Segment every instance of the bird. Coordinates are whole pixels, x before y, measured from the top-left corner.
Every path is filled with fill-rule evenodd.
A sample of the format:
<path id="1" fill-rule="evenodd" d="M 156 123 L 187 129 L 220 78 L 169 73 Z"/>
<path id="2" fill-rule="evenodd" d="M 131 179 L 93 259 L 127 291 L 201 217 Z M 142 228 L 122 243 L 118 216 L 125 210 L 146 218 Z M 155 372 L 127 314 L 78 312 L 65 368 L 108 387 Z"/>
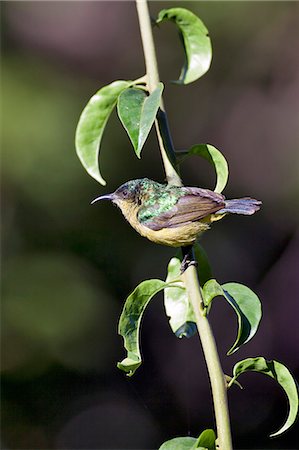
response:
<path id="1" fill-rule="evenodd" d="M 260 209 L 262 202 L 249 197 L 227 200 L 222 194 L 203 188 L 162 184 L 147 178 L 129 180 L 112 193 L 103 195 L 96 198 L 91 202 L 93 204 L 101 200 L 110 200 L 119 207 L 122 213 L 131 226 L 142 236 L 155 243 L 173 247 L 181 247 L 192 246 L 200 235 L 210 228 L 211 223 L 221 219 L 228 214 L 234 214 L 251 215 Z"/>

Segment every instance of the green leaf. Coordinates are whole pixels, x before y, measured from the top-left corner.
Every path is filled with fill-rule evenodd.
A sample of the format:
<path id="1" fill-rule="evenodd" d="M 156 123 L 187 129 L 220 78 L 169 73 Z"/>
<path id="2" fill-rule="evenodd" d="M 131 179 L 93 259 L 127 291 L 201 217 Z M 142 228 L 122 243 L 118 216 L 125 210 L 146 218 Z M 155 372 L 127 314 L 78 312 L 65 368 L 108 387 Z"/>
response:
<path id="1" fill-rule="evenodd" d="M 135 88 L 128 88 L 119 96 L 117 105 L 117 109 L 118 115 L 125 129 L 126 130 L 133 145 L 135 152 L 137 152 L 138 146 L 139 135 L 140 127 L 140 119 L 143 105 L 147 96 L 143 90 Z"/>
<path id="2" fill-rule="evenodd" d="M 159 450 L 191 450 L 195 449 L 194 445 L 196 445 L 197 441 L 197 439 L 190 437 L 179 437 L 172 439 L 165 442 L 159 447 Z"/>
<path id="3" fill-rule="evenodd" d="M 268 361 L 263 357 L 257 357 L 255 358 L 248 358 L 239 362 L 235 365 L 233 370 L 234 380 L 243 373 L 249 371 L 254 371 L 262 373 L 269 376 L 277 381 L 284 390 L 289 403 L 289 410 L 287 418 L 282 427 L 276 432 L 269 435 L 272 437 L 280 435 L 293 425 L 296 419 L 298 412 L 298 389 L 295 381 L 292 375 L 285 365 L 275 360 Z"/>
<path id="4" fill-rule="evenodd" d="M 208 450 L 215 450 L 216 435 L 213 429 L 205 429 L 200 435 L 196 442 L 197 446 L 197 447 L 194 448 L 204 447 Z"/>
<path id="5" fill-rule="evenodd" d="M 124 339 L 124 346 L 127 351 L 127 357 L 116 365 L 118 368 L 128 373 L 128 376 L 132 376 L 141 364 L 141 357 L 139 341 L 139 333 L 140 325 L 143 313 L 150 300 L 159 292 L 165 288 L 168 284 L 158 279 L 152 279 L 141 282 L 127 298 L 120 318 L 118 332 Z"/>
<path id="6" fill-rule="evenodd" d="M 140 130 L 138 142 L 138 148 L 137 155 L 140 155 L 141 150 L 145 142 L 153 124 L 157 113 L 161 103 L 162 94 L 164 87 L 163 83 L 160 82 L 155 90 L 148 96 L 144 102 L 143 108 L 140 121 Z"/>
<path id="7" fill-rule="evenodd" d="M 182 161 L 187 157 L 195 155 L 202 157 L 212 164 L 215 170 L 217 179 L 216 184 L 214 191 L 218 193 L 222 192 L 227 184 L 229 171 L 227 161 L 223 155 L 218 149 L 213 146 L 209 144 L 197 144 L 192 147 L 187 151 L 183 153 Z"/>
<path id="8" fill-rule="evenodd" d="M 210 38 L 209 38 L 207 29 L 201 20 L 194 14 L 190 11 L 184 8 L 173 8 L 169 9 L 163 9 L 159 14 L 156 23 L 161 23 L 162 21 L 169 20 L 174 22 L 178 27 L 182 40 L 185 52 L 186 62 L 181 72 L 180 77 L 177 83 L 182 84 L 187 84 L 196 80 L 205 74 L 208 70 L 210 66 L 212 57 L 212 50 Z"/>
<path id="9" fill-rule="evenodd" d="M 197 439 L 192 437 L 178 437 L 170 440 L 163 443 L 159 450 L 196 450 L 194 449 L 201 450 L 215 450 L 216 437 L 215 433 L 212 429 L 208 429 L 203 431 Z"/>
<path id="10" fill-rule="evenodd" d="M 140 158 L 141 151 L 154 122 L 158 110 L 160 105 L 163 88 L 163 84 L 160 82 L 158 86 L 148 97 L 145 92 L 140 89 L 134 88 L 129 88 L 122 92 L 118 99 L 118 103 L 117 108 L 119 117 L 130 138 L 137 156 Z"/>
<path id="11" fill-rule="evenodd" d="M 164 303 L 167 316 L 171 319 L 169 320 L 172 330 L 178 338 L 184 337 L 191 338 L 197 331 L 194 313 L 185 288 L 183 282 L 179 281 L 180 282 L 172 283 L 172 287 L 164 289 Z M 196 243 L 194 246 L 195 257 L 198 263 L 198 273 L 201 286 L 212 277 L 210 265 L 206 253 L 200 244 Z M 166 280 L 168 283 L 179 278 L 180 278 L 182 256 L 180 251 L 176 256 L 170 260 L 168 267 L 168 274 Z"/>
<path id="12" fill-rule="evenodd" d="M 239 349 L 241 345 L 245 344 L 247 342 L 255 335 L 262 315 L 261 304 L 259 299 L 255 293 L 247 287 L 238 283 L 227 283 L 221 286 L 215 279 L 211 279 L 203 287 L 203 295 L 205 304 L 207 308 L 210 308 L 213 299 L 218 296 L 222 296 L 226 299 L 237 315 L 238 321 L 238 334 L 235 342 L 227 354 L 230 355 Z"/>
<path id="13" fill-rule="evenodd" d="M 238 317 L 238 334 L 235 342 L 227 354 L 229 355 L 238 350 L 240 346 L 248 342 L 255 334 L 258 328 L 262 315 L 262 310 L 260 301 L 257 295 L 250 289 L 248 287 L 238 283 L 227 283 L 222 286 L 225 298 L 235 311 Z"/>
<path id="14" fill-rule="evenodd" d="M 117 102 L 119 95 L 126 89 L 134 83 L 129 81 L 118 80 L 100 89 L 88 102 L 81 115 L 77 126 L 75 139 L 76 151 L 79 158 L 86 171 L 94 178 L 103 185 L 107 184 L 100 174 L 98 160 L 101 141 L 104 130 L 110 115 Z"/>
<path id="15" fill-rule="evenodd" d="M 167 284 L 172 282 L 172 287 L 165 288 L 164 293 L 164 302 L 166 313 L 169 318 L 169 322 L 173 332 L 180 338 L 185 337 L 190 337 L 194 335 L 196 331 L 195 319 L 193 310 L 188 297 L 186 290 L 182 281 L 174 282 L 172 280 L 177 280 L 180 276 L 181 263 L 180 259 L 175 257 L 170 260 L 168 267 L 168 272 L 166 280 Z"/>
<path id="16" fill-rule="evenodd" d="M 194 252 L 196 260 L 198 263 L 198 274 L 201 287 L 202 286 L 209 280 L 213 278 L 212 271 L 208 258 L 208 257 L 203 247 L 197 242 L 194 245 Z"/>
<path id="17" fill-rule="evenodd" d="M 222 296 L 224 295 L 223 290 L 220 284 L 214 279 L 209 279 L 204 285 L 202 290 L 204 301 L 204 303 L 206 307 L 210 307 L 213 299 L 218 296 Z"/>

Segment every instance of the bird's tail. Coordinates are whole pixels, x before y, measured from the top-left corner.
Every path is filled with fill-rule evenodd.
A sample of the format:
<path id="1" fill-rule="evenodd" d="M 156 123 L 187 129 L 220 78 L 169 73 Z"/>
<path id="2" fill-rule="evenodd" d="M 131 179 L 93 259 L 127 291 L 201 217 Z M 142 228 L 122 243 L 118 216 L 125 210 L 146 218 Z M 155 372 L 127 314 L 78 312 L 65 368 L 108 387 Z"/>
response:
<path id="1" fill-rule="evenodd" d="M 246 198 L 234 199 L 225 201 L 225 208 L 222 209 L 216 212 L 218 213 L 216 214 L 234 213 L 236 214 L 251 215 L 258 211 L 260 209 L 262 202 L 255 199 L 253 199 L 249 197 L 244 197 Z"/>

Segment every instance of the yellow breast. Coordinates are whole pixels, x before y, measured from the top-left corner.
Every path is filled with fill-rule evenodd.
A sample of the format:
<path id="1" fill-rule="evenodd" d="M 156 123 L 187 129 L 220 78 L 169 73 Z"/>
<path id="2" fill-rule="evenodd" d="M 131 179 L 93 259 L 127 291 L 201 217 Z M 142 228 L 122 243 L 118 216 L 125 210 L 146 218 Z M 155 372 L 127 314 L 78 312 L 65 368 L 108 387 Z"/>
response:
<path id="1" fill-rule="evenodd" d="M 199 235 L 208 229 L 211 221 L 215 220 L 213 216 L 209 216 L 200 221 L 191 222 L 182 226 L 170 228 L 165 228 L 155 231 L 141 224 L 137 219 L 137 215 L 139 208 L 135 203 L 124 201 L 118 201 L 117 204 L 120 208 L 123 214 L 130 224 L 139 234 L 156 243 L 173 247 L 177 247 L 189 245 L 194 243 Z"/>

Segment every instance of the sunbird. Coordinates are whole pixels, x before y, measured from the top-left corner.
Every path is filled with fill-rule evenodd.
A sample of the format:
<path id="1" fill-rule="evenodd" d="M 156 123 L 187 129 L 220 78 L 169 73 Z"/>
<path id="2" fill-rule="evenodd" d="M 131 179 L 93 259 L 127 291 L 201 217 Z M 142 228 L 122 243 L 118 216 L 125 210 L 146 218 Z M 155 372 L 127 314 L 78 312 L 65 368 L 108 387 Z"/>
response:
<path id="1" fill-rule="evenodd" d="M 209 229 L 211 223 L 220 219 L 229 213 L 251 215 L 260 209 L 261 201 L 248 197 L 238 199 L 226 200 L 223 195 L 207 189 L 195 187 L 181 187 L 161 184 L 147 178 L 143 178 L 129 181 L 122 185 L 113 193 L 100 196 L 93 200 L 92 204 L 100 200 L 110 200 L 120 208 L 123 215 L 133 228 L 141 235 L 156 243 L 173 247 L 183 247 L 193 245 L 198 237 L 205 231 Z"/>

